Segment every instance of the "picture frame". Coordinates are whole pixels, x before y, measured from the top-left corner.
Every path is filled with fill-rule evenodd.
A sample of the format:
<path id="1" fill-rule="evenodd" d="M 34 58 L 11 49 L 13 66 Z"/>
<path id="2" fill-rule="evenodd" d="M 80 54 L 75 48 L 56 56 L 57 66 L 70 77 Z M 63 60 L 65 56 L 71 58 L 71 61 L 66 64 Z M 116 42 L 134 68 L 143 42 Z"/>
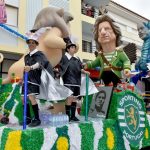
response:
<path id="1" fill-rule="evenodd" d="M 109 107 L 113 91 L 113 87 L 111 86 L 102 86 L 104 87 L 99 87 L 97 88 L 99 92 L 94 94 L 92 98 L 92 100 L 89 111 L 89 117 L 98 118 L 100 117 L 107 118 Z"/>

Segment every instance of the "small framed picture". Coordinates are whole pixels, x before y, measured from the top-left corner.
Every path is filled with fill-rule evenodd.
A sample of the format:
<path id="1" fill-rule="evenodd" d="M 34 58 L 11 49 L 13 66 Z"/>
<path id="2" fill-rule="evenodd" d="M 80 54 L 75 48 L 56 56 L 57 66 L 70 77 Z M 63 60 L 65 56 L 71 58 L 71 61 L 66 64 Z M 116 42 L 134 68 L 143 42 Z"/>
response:
<path id="1" fill-rule="evenodd" d="M 93 95 L 92 101 L 91 104 L 89 111 L 89 117 L 95 117 L 93 118 L 102 117 L 106 118 L 107 116 L 109 106 L 112 95 L 113 87 L 109 86 L 105 86 L 103 87 L 98 87 L 98 90 L 99 92 Z"/>

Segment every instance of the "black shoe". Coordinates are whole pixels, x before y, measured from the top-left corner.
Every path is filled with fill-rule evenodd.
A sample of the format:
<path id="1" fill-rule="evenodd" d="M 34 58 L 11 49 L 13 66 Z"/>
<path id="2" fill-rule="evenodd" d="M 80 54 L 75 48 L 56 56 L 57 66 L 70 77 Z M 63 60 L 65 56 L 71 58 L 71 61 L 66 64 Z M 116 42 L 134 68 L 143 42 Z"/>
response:
<path id="1" fill-rule="evenodd" d="M 41 121 L 36 119 L 33 119 L 29 125 L 27 126 L 31 127 L 35 127 L 40 125 L 41 123 Z"/>
<path id="2" fill-rule="evenodd" d="M 1 118 L 0 123 L 4 124 L 8 124 L 9 122 L 9 118 L 5 116 Z"/>
<path id="3" fill-rule="evenodd" d="M 32 120 L 29 118 L 27 118 L 26 123 L 26 125 L 29 125 L 30 124 Z M 19 123 L 19 125 L 23 125 L 23 121 Z"/>
<path id="4" fill-rule="evenodd" d="M 80 121 L 77 117 L 73 117 L 69 120 L 74 121 Z"/>

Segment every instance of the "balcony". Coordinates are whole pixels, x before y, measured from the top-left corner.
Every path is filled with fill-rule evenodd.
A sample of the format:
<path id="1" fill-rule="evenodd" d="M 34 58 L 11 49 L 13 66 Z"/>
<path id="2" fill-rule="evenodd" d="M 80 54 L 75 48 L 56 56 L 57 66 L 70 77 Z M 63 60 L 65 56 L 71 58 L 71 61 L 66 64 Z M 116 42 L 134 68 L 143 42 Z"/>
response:
<path id="1" fill-rule="evenodd" d="M 99 12 L 98 8 L 95 7 L 87 3 L 82 3 L 81 6 L 81 13 L 84 15 L 88 16 L 92 18 L 97 18 L 99 14 Z"/>
<path id="2" fill-rule="evenodd" d="M 99 8 L 101 5 L 106 6 L 107 6 L 110 0 L 99 0 L 101 1 L 95 0 L 90 1 L 92 0 L 84 0 L 86 1 L 82 0 L 81 5 L 81 10 L 82 14 L 83 14 L 90 17 L 95 18 L 97 18 L 101 13 L 100 14 Z"/>

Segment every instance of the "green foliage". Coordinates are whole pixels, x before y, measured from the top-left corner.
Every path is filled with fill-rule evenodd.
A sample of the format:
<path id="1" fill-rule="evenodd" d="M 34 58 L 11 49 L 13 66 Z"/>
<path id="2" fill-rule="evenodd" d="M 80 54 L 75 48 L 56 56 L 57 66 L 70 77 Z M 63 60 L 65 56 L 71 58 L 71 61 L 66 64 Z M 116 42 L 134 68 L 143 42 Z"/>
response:
<path id="1" fill-rule="evenodd" d="M 81 143 L 81 149 L 84 150 L 93 150 L 94 149 L 94 145 L 92 144 L 94 144 L 94 140 L 95 132 L 93 128 L 93 125 L 90 123 L 81 123 L 79 126 L 81 130 L 82 140 L 81 138 L 82 142 L 81 140 L 82 145 Z"/>
<path id="2" fill-rule="evenodd" d="M 9 114 L 9 110 L 8 110 L 4 108 L 4 112 L 2 112 L 2 106 L 5 102 L 9 96 L 12 90 L 12 85 L 10 84 L 6 84 L 8 85 L 1 85 L 0 88 L 0 112 L 4 114 Z"/>
<path id="3" fill-rule="evenodd" d="M 117 114 L 118 116 L 117 111 L 118 97 L 120 94 L 115 92 L 113 92 L 112 99 L 111 99 L 108 111 L 108 117 L 109 119 L 113 119 L 117 120 Z"/>
<path id="4" fill-rule="evenodd" d="M 81 108 L 81 112 L 80 115 L 85 115 L 85 111 L 86 101 L 86 97 L 84 97 L 83 103 Z M 88 98 L 88 113 L 89 111 L 89 110 L 92 100 L 93 95 L 89 95 Z"/>
<path id="5" fill-rule="evenodd" d="M 23 150 L 32 150 L 32 149 L 36 150 L 40 150 L 43 144 L 44 137 L 43 132 L 43 130 L 41 129 L 34 129 L 32 130 L 26 130 L 22 132 L 21 141 L 21 145 Z"/>

